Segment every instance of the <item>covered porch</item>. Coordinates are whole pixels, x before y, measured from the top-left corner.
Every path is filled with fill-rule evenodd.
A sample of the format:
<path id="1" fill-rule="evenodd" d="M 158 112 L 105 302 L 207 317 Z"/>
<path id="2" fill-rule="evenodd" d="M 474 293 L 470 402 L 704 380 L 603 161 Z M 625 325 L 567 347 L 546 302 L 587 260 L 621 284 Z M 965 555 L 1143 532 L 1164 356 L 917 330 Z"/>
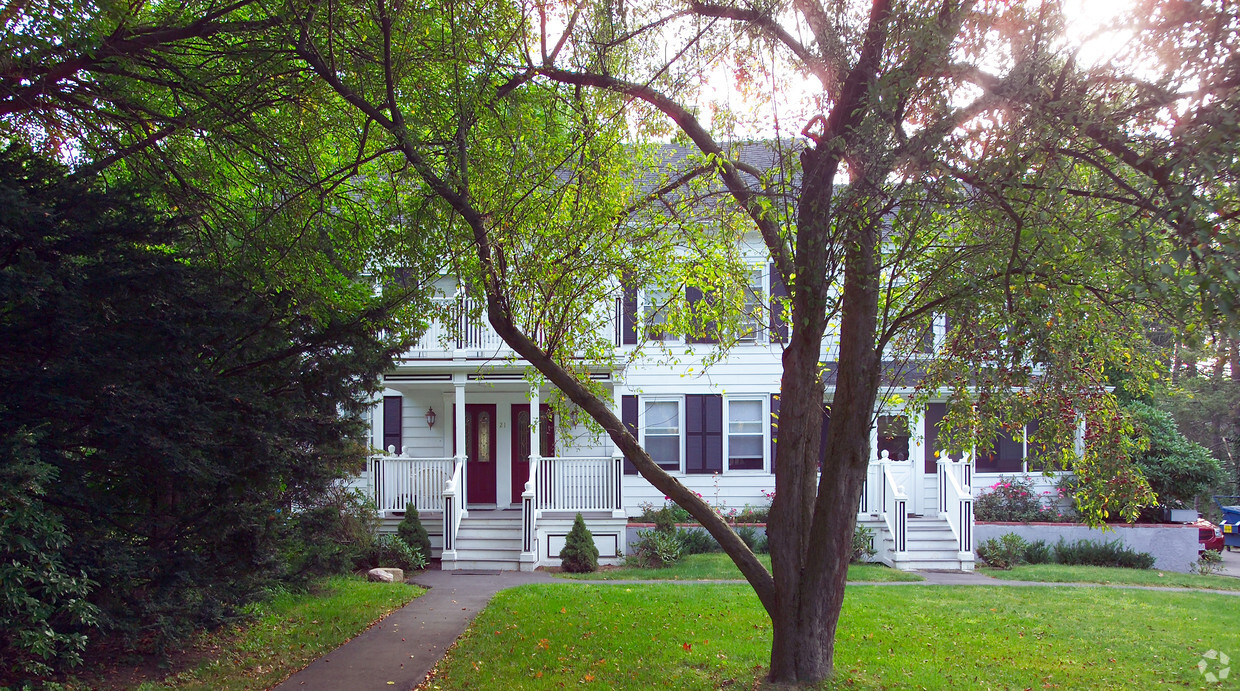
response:
<path id="1" fill-rule="evenodd" d="M 610 442 L 602 443 L 569 421 L 557 425 L 541 387 L 527 385 L 522 372 L 479 374 L 475 371 L 440 375 L 391 375 L 385 379 L 385 397 L 375 411 L 375 444 L 387 452 L 370 457 L 363 480 L 382 516 L 402 516 L 408 504 L 417 507 L 444 569 L 485 568 L 533 570 L 539 564 L 554 563 L 573 519 L 578 511 L 587 519 L 603 558 L 621 557 L 624 525 L 623 461 Z"/>

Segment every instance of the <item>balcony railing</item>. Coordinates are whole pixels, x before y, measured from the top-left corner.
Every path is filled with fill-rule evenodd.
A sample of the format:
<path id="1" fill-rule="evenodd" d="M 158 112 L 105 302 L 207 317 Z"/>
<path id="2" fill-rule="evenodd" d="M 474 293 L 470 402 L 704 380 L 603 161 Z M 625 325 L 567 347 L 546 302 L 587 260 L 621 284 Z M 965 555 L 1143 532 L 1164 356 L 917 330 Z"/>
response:
<path id="1" fill-rule="evenodd" d="M 478 351 L 490 354 L 511 349 L 494 330 L 486 316 L 485 301 L 462 296 L 442 298 L 433 301 L 434 313 L 426 331 L 412 347 L 411 351 L 433 352 Z M 599 305 L 591 316 L 593 321 L 599 325 L 599 335 L 619 347 L 621 338 L 621 317 L 622 301 L 618 298 Z"/>

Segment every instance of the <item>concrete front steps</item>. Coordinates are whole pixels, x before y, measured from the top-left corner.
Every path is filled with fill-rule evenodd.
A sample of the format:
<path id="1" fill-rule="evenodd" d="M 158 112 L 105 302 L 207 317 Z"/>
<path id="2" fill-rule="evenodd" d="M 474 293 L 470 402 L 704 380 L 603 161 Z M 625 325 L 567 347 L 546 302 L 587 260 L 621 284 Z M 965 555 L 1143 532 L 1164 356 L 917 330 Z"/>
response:
<path id="1" fill-rule="evenodd" d="M 902 556 L 895 553 L 894 537 L 887 531 L 885 523 L 881 521 L 863 521 L 862 523 L 875 531 L 875 545 L 878 559 L 889 566 L 907 571 L 920 570 L 974 571 L 975 560 L 970 556 L 964 559 L 958 550 L 958 543 L 946 519 L 927 516 L 910 516 L 907 520 L 907 550 Z"/>
<path id="2" fill-rule="evenodd" d="M 462 519 L 457 533 L 456 560 L 443 559 L 441 563 L 442 570 L 489 570 L 512 571 L 520 570 L 522 515 L 521 510 L 481 510 L 471 509 L 467 517 Z"/>

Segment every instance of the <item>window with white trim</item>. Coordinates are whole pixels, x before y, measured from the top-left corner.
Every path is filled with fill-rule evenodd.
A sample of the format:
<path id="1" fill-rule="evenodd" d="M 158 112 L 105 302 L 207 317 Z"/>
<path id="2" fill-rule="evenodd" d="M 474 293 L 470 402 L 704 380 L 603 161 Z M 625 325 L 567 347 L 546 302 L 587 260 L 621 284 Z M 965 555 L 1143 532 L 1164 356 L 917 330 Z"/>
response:
<path id="1" fill-rule="evenodd" d="M 764 288 L 765 282 L 764 269 L 760 267 L 751 270 L 748 284 L 745 289 L 743 312 L 739 326 L 739 340 L 743 342 L 756 342 L 762 326 L 763 307 L 766 298 Z"/>
<path id="2" fill-rule="evenodd" d="M 727 470 L 763 470 L 765 466 L 765 436 L 766 422 L 763 399 L 729 399 L 727 401 Z"/>
<path id="3" fill-rule="evenodd" d="M 667 340 L 671 337 L 666 330 L 667 319 L 673 297 L 672 291 L 657 287 L 648 287 L 643 292 L 643 305 L 642 314 L 648 338 L 652 340 Z"/>
<path id="4" fill-rule="evenodd" d="M 681 433 L 681 405 L 679 400 L 643 400 L 642 431 L 642 444 L 653 460 L 663 469 L 674 472 L 681 471 L 682 448 Z"/>

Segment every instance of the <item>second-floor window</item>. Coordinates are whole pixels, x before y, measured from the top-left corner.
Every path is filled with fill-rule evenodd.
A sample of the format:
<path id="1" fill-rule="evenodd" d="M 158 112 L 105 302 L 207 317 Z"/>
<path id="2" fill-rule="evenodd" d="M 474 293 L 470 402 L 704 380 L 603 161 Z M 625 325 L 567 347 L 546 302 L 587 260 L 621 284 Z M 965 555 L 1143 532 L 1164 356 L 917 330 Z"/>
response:
<path id="1" fill-rule="evenodd" d="M 749 282 L 745 289 L 743 312 L 740 322 L 739 340 L 743 342 L 756 342 L 763 323 L 763 307 L 765 300 L 764 282 L 765 283 L 763 268 L 754 268 L 749 275 Z"/>
<path id="2" fill-rule="evenodd" d="M 672 292 L 662 288 L 647 288 L 644 292 L 644 303 L 642 313 L 648 336 L 651 340 L 665 340 L 670 337 L 667 331 L 668 314 L 673 296 Z"/>

